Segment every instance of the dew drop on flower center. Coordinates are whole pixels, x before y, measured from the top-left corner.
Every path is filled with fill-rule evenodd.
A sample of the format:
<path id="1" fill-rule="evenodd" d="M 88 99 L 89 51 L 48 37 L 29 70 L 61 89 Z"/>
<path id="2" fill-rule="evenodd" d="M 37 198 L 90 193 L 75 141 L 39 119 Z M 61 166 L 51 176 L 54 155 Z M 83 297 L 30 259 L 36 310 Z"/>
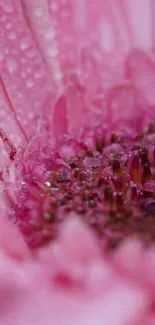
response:
<path id="1" fill-rule="evenodd" d="M 25 160 L 24 172 L 22 175 L 21 187 L 16 202 L 7 193 L 11 203 L 9 215 L 22 234 L 27 244 L 33 249 L 43 246 L 57 239 L 59 235 L 59 228 L 62 222 L 71 215 L 76 215 L 93 229 L 99 240 L 101 247 L 107 251 L 111 251 L 121 243 L 126 238 L 131 237 L 138 238 L 146 246 L 150 245 L 155 239 L 155 200 L 154 196 L 155 184 L 155 149 L 154 145 L 155 133 L 155 129 L 153 121 L 145 125 L 141 131 L 135 128 L 129 129 L 125 124 L 117 131 L 105 130 L 104 126 L 100 125 L 89 130 L 85 129 L 80 142 L 73 138 L 63 137 L 56 148 L 51 148 L 51 152 L 47 152 L 46 145 L 43 150 L 44 155 L 37 153 L 36 164 L 33 169 L 29 169 L 28 160 Z M 13 154 L 14 150 L 10 148 L 10 158 L 17 160 Z M 91 131 L 91 141 L 87 142 L 88 137 L 90 138 Z"/>

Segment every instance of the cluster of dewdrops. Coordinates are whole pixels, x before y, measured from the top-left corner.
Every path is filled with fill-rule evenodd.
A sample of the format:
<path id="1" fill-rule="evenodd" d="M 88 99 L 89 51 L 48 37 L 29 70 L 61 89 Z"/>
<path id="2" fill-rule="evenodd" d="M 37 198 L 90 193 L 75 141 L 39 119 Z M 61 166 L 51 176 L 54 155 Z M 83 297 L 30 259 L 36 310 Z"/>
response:
<path id="1" fill-rule="evenodd" d="M 31 186 L 23 188 L 22 199 L 22 208 L 16 204 L 12 207 L 12 211 L 16 213 L 16 223 L 20 229 L 31 248 L 35 248 L 48 242 L 55 238 L 58 234 L 59 224 L 70 214 L 76 214 L 93 229 L 98 236 L 102 247 L 105 249 L 111 250 L 121 242 L 124 237 L 133 236 L 140 239 L 147 245 L 155 239 L 155 149 L 154 145 L 155 135 L 155 126 L 151 123 L 141 132 L 130 135 L 125 132 L 117 133 L 111 132 L 109 145 L 105 144 L 104 132 L 99 134 L 94 133 L 95 145 L 96 147 L 94 151 L 82 143 L 78 144 L 79 149 L 76 155 L 66 157 L 63 165 L 51 160 L 51 168 L 48 179 L 43 185 L 39 182 L 35 184 L 35 188 L 38 188 L 38 192 L 27 190 Z"/>

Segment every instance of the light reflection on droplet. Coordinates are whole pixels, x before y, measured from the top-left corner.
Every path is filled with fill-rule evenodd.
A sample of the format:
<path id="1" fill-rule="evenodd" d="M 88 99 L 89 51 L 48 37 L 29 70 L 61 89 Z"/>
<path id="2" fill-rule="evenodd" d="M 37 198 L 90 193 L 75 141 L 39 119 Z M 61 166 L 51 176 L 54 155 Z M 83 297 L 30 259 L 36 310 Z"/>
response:
<path id="1" fill-rule="evenodd" d="M 17 61 L 12 57 L 8 57 L 6 60 L 6 64 L 8 71 L 12 74 L 15 72 L 18 66 Z"/>
<path id="2" fill-rule="evenodd" d="M 55 32 L 51 27 L 47 29 L 44 34 L 44 38 L 47 40 L 52 40 L 55 36 Z"/>
<path id="3" fill-rule="evenodd" d="M 40 79 L 44 76 L 44 72 L 45 73 L 43 69 L 39 69 L 41 70 L 36 71 L 34 74 L 35 79 Z"/>
<path id="4" fill-rule="evenodd" d="M 36 8 L 35 7 L 34 14 L 35 16 L 39 18 L 41 18 L 43 14 L 42 9 L 43 8 L 38 8 L 40 7 Z"/>
<path id="5" fill-rule="evenodd" d="M 28 37 L 24 37 L 20 40 L 19 47 L 20 45 L 20 49 L 24 50 L 28 49 L 28 48 L 30 45 L 30 41 Z"/>
<path id="6" fill-rule="evenodd" d="M 7 22 L 5 26 L 7 30 L 8 28 L 8 30 L 11 29 L 12 25 L 12 23 L 11 22 Z"/>
<path id="7" fill-rule="evenodd" d="M 8 36 L 10 40 L 11 39 L 13 40 L 16 39 L 17 36 L 15 32 L 10 32 Z"/>
<path id="8" fill-rule="evenodd" d="M 56 47 L 57 46 L 52 45 L 54 46 L 50 46 L 47 51 L 48 57 L 52 57 L 52 58 L 57 56 L 58 55 L 58 51 Z"/>
<path id="9" fill-rule="evenodd" d="M 56 11 L 60 10 L 59 9 L 59 4 L 57 3 L 53 3 L 50 5 L 50 9 L 55 12 Z"/>
<path id="10" fill-rule="evenodd" d="M 27 79 L 26 84 L 26 85 L 28 88 L 32 88 L 34 86 L 34 82 L 33 79 Z"/>
<path id="11" fill-rule="evenodd" d="M 31 58 L 35 57 L 36 54 L 36 50 L 34 49 L 32 49 L 26 52 L 26 56 Z"/>

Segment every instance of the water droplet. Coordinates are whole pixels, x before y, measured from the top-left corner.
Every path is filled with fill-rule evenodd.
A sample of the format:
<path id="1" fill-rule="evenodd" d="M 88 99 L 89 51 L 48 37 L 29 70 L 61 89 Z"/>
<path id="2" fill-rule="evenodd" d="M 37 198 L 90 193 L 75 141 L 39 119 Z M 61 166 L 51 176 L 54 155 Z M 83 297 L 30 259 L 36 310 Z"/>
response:
<path id="1" fill-rule="evenodd" d="M 26 84 L 26 85 L 28 88 L 32 88 L 34 86 L 34 82 L 33 79 L 27 79 Z"/>
<path id="2" fill-rule="evenodd" d="M 26 78 L 27 74 L 25 71 L 21 71 L 21 76 L 22 78 Z"/>
<path id="3" fill-rule="evenodd" d="M 26 55 L 28 55 L 26 56 L 31 58 L 34 57 L 36 55 L 36 51 L 33 47 L 33 49 L 29 49 L 31 50 L 27 51 Z"/>
<path id="4" fill-rule="evenodd" d="M 17 62 L 14 58 L 10 57 L 9 56 L 6 60 L 6 65 L 8 70 L 11 74 L 15 72 L 17 68 L 18 67 Z"/>
<path id="5" fill-rule="evenodd" d="M 12 23 L 11 22 L 7 22 L 5 26 L 7 30 L 8 28 L 8 30 L 11 29 L 12 25 Z"/>
<path id="6" fill-rule="evenodd" d="M 28 114 L 28 118 L 31 119 L 33 119 L 35 115 L 34 116 L 34 112 L 30 111 Z"/>
<path id="7" fill-rule="evenodd" d="M 61 11 L 61 17 L 63 18 L 67 18 L 69 15 L 68 10 L 65 9 Z"/>
<path id="8" fill-rule="evenodd" d="M 114 37 L 113 33 L 112 26 L 108 21 L 103 20 L 101 23 L 100 27 L 101 37 L 101 44 L 104 50 L 105 50 L 109 51 L 113 49 L 114 43 Z"/>
<path id="9" fill-rule="evenodd" d="M 23 98 L 23 94 L 22 93 L 18 91 L 17 94 L 18 99 L 19 98 Z"/>
<path id="10" fill-rule="evenodd" d="M 61 71 L 57 71 L 56 74 L 56 76 L 55 76 L 57 80 L 58 80 L 62 79 L 63 75 L 62 75 Z"/>
<path id="11" fill-rule="evenodd" d="M 55 36 L 55 32 L 53 28 L 52 27 L 48 28 L 45 32 L 44 37 L 46 40 L 52 40 Z"/>
<path id="12" fill-rule="evenodd" d="M 12 13 L 14 8 L 13 5 L 12 0 L 1 0 L 0 6 L 4 11 L 8 13 Z"/>
<path id="13" fill-rule="evenodd" d="M 50 5 L 50 9 L 53 11 L 58 11 L 59 7 L 58 3 L 53 3 Z"/>
<path id="14" fill-rule="evenodd" d="M 53 57 L 52 58 L 57 56 L 58 54 L 58 50 L 54 44 L 52 47 L 51 45 L 48 49 L 47 53 L 49 57 Z"/>
<path id="15" fill-rule="evenodd" d="M 32 73 L 32 68 L 30 67 L 27 68 L 27 73 L 30 74 Z"/>
<path id="16" fill-rule="evenodd" d="M 14 32 L 10 32 L 9 35 L 9 39 L 13 39 L 12 40 L 16 39 L 16 33 Z"/>
<path id="17" fill-rule="evenodd" d="M 45 184 L 47 187 L 51 187 L 51 183 L 48 181 L 46 181 Z"/>
<path id="18" fill-rule="evenodd" d="M 20 62 L 23 64 L 27 64 L 25 63 L 27 62 L 25 58 L 20 58 Z"/>
<path id="19" fill-rule="evenodd" d="M 47 16 L 43 16 L 42 19 L 42 20 L 44 23 L 48 23 L 48 17 Z"/>
<path id="20" fill-rule="evenodd" d="M 39 70 L 34 73 L 35 80 L 36 79 L 41 79 L 44 75 L 44 70 L 42 69 Z"/>
<path id="21" fill-rule="evenodd" d="M 20 45 L 20 49 L 24 50 L 28 49 L 29 46 L 30 48 L 30 43 L 31 45 L 30 40 L 28 37 L 24 37 L 20 40 L 20 44 L 18 45 Z"/>
<path id="22" fill-rule="evenodd" d="M 36 8 L 35 7 L 34 14 L 35 16 L 39 18 L 41 18 L 43 14 L 42 9 L 43 8 L 38 8 L 40 7 Z"/>

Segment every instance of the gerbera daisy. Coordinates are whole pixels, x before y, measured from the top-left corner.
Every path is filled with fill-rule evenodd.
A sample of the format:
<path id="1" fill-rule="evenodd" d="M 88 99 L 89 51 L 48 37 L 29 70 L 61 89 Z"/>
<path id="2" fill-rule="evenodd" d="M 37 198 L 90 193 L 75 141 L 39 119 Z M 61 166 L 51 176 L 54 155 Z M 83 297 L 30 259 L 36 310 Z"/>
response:
<path id="1" fill-rule="evenodd" d="M 83 0 L 0 0 L 0 148 L 1 152 L 0 195 L 1 210 L 0 247 L 0 303 L 1 307 L 0 325 L 49 325 L 96 325 L 151 325 L 155 324 L 155 273 L 154 245 L 155 237 L 155 99 L 154 91 L 155 83 L 154 40 L 153 16 L 154 1 L 142 0 L 89 1 Z"/>

